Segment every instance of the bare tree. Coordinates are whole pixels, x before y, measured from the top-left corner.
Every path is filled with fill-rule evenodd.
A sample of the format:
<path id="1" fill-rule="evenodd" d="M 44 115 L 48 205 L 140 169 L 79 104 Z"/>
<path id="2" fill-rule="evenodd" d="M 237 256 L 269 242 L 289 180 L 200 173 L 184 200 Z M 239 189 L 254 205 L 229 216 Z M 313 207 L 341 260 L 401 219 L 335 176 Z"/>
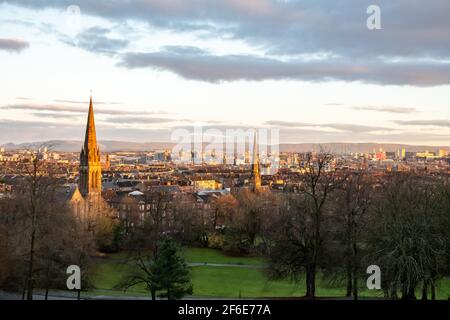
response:
<path id="1" fill-rule="evenodd" d="M 303 162 L 304 173 L 301 178 L 299 193 L 285 197 L 277 225 L 279 229 L 275 233 L 274 244 L 271 249 L 272 277 L 289 277 L 299 280 L 300 275 L 306 274 L 306 297 L 314 299 L 316 294 L 316 282 L 317 272 L 324 249 L 324 244 L 330 236 L 330 219 L 333 212 L 330 199 L 333 193 L 346 179 L 346 175 L 332 168 L 334 157 L 329 153 L 322 152 L 318 154 L 307 154 Z"/>
<path id="2" fill-rule="evenodd" d="M 68 265 L 77 264 L 84 268 L 86 259 L 82 261 L 77 257 L 89 255 L 92 251 L 84 250 L 88 247 L 81 243 L 90 239 L 86 234 L 77 232 L 79 225 L 71 211 L 57 196 L 58 190 L 58 180 L 52 176 L 52 172 L 41 159 L 39 152 L 34 152 L 31 161 L 25 164 L 26 174 L 21 176 L 10 197 L 1 201 L 2 213 L 0 220 L 0 226 L 6 233 L 6 245 L 9 259 L 14 265 L 7 280 L 7 286 L 17 291 L 18 284 L 22 285 L 23 298 L 32 299 L 35 287 L 44 288 L 47 292 L 51 288 L 64 286 L 65 271 Z M 83 249 L 82 254 L 78 251 Z"/>
<path id="3" fill-rule="evenodd" d="M 271 193 L 261 192 L 254 192 L 248 189 L 242 189 L 237 196 L 237 202 L 230 206 L 229 210 L 225 216 L 225 230 L 224 228 L 225 238 L 224 249 L 230 252 L 239 254 L 256 253 L 265 253 L 267 245 L 266 236 L 268 227 L 271 223 L 270 218 L 277 210 L 277 197 Z"/>
<path id="4" fill-rule="evenodd" d="M 346 297 L 353 297 L 356 301 L 358 298 L 358 276 L 361 272 L 362 247 L 364 247 L 363 236 L 366 229 L 368 218 L 368 214 L 372 201 L 372 197 L 374 190 L 372 179 L 364 170 L 350 173 L 337 190 L 335 207 L 337 224 L 337 239 L 342 246 L 342 250 L 337 250 L 339 254 L 343 253 L 345 274 L 346 280 Z M 342 257 L 337 258 L 342 260 Z"/>
<path id="5" fill-rule="evenodd" d="M 27 279 L 27 300 L 33 300 L 33 292 L 35 279 L 34 278 L 34 267 L 36 234 L 38 226 L 38 218 L 42 204 L 47 201 L 46 196 L 48 192 L 50 179 L 44 179 L 45 175 L 40 172 L 43 166 L 43 162 L 40 161 L 40 152 L 33 154 L 30 166 L 27 166 L 27 174 L 26 178 L 28 189 L 25 189 L 26 191 L 29 203 L 28 211 L 30 222 L 30 240 Z"/>

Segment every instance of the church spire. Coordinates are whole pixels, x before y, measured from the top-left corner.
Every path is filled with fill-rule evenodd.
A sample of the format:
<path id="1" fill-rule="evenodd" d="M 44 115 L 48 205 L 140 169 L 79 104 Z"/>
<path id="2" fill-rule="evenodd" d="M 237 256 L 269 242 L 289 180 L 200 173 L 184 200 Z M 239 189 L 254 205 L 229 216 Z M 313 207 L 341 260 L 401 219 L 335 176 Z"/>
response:
<path id="1" fill-rule="evenodd" d="M 259 169 L 259 159 L 258 146 L 257 129 L 255 129 L 254 133 L 253 154 L 252 176 L 254 190 L 258 190 L 261 186 L 261 177 Z"/>
<path id="2" fill-rule="evenodd" d="M 90 149 L 92 150 L 97 148 L 96 132 L 95 125 L 94 112 L 93 108 L 92 95 L 90 97 L 90 101 L 88 115 L 86 130 L 85 137 L 84 150 L 86 151 Z"/>
<path id="3" fill-rule="evenodd" d="M 101 193 L 101 174 L 100 151 L 97 144 L 95 124 L 92 96 L 91 94 L 87 122 L 84 144 L 80 156 L 80 164 L 79 189 L 83 196 L 88 196 Z"/>

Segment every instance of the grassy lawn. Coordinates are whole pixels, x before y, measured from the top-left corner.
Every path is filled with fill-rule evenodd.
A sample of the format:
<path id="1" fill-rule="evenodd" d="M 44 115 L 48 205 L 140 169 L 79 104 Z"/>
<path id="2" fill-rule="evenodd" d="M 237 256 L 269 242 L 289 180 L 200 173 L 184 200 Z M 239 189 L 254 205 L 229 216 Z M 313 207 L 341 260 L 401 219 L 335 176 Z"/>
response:
<path id="1" fill-rule="evenodd" d="M 95 289 L 91 292 L 96 295 L 123 295 L 123 292 L 115 287 L 129 270 L 130 266 L 122 263 L 122 259 L 117 259 L 116 255 L 111 255 L 105 258 L 99 259 L 91 273 L 90 277 Z M 147 295 L 144 285 L 137 285 L 127 291 L 131 295 Z"/>
<path id="2" fill-rule="evenodd" d="M 202 263 L 227 264 L 235 264 L 256 265 L 260 265 L 264 264 L 262 258 L 258 257 L 236 257 L 224 255 L 222 251 L 212 249 L 202 248 L 188 248 L 185 252 L 186 260 L 189 262 Z"/>
<path id="3" fill-rule="evenodd" d="M 304 281 L 294 284 L 288 281 L 268 281 L 264 274 L 264 269 L 256 269 L 241 267 L 224 267 L 199 266 L 191 268 L 194 291 L 194 296 L 203 297 L 243 298 L 268 297 L 300 297 L 304 295 L 305 291 Z M 96 289 L 92 290 L 89 294 L 96 295 L 124 295 L 121 291 L 114 288 L 121 278 L 131 266 L 123 264 L 127 254 L 120 253 L 109 255 L 99 260 L 91 274 L 91 279 Z M 202 263 L 256 265 L 264 265 L 263 259 L 252 257 L 230 257 L 217 250 L 198 248 L 190 248 L 185 251 L 187 262 Z M 319 278 L 317 289 L 317 297 L 343 297 L 345 293 L 344 287 L 333 287 Z M 450 294 L 450 278 L 440 284 L 437 291 L 439 299 L 446 299 Z M 150 296 L 143 285 L 138 285 L 128 290 L 127 294 L 133 296 Z M 382 293 L 366 290 L 361 290 L 360 297 L 382 297 Z"/>

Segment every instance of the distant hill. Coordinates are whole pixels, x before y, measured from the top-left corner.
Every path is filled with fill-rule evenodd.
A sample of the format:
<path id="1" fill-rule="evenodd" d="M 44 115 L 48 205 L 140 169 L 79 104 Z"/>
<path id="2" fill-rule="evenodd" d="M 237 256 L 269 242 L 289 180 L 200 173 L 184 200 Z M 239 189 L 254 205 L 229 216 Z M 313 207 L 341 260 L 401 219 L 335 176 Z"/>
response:
<path id="1" fill-rule="evenodd" d="M 325 143 L 321 144 L 313 143 L 306 143 L 302 144 L 280 144 L 280 151 L 285 152 L 301 152 L 318 151 L 323 150 L 338 154 L 347 153 L 366 153 L 381 149 L 388 152 L 395 152 L 404 147 L 408 152 L 430 151 L 436 151 L 441 148 L 450 151 L 450 147 L 446 146 L 441 147 L 437 146 L 422 146 L 401 144 L 357 143 Z M 153 142 L 135 142 L 121 141 L 105 140 L 99 142 L 101 150 L 105 152 L 130 151 L 143 151 L 171 149 L 175 143 Z M 82 145 L 82 141 L 64 140 L 52 140 L 48 141 L 16 144 L 10 143 L 4 145 L 6 150 L 32 149 L 36 149 L 40 147 L 48 147 L 50 150 L 62 152 L 80 152 Z"/>
<path id="2" fill-rule="evenodd" d="M 318 151 L 322 150 L 338 154 L 349 153 L 368 153 L 382 149 L 383 150 L 389 152 L 395 152 L 400 149 L 404 148 L 409 152 L 432 151 L 436 151 L 439 149 L 443 149 L 450 151 L 450 146 L 428 146 L 424 145 L 420 146 L 416 145 L 376 143 L 325 143 L 321 144 L 311 143 L 306 143 L 304 144 L 280 144 L 280 150 L 286 152 L 301 152 Z"/>
<path id="3" fill-rule="evenodd" d="M 63 152 L 79 152 L 82 147 L 82 141 L 64 140 L 52 140 L 48 141 L 25 143 L 18 144 L 10 143 L 4 145 L 6 150 L 35 149 L 43 147 L 47 147 L 49 150 Z M 98 142 L 101 151 L 109 152 L 126 151 L 138 151 L 159 150 L 173 147 L 173 143 L 163 143 L 153 142 L 145 143 L 122 141 L 110 141 L 107 140 Z"/>

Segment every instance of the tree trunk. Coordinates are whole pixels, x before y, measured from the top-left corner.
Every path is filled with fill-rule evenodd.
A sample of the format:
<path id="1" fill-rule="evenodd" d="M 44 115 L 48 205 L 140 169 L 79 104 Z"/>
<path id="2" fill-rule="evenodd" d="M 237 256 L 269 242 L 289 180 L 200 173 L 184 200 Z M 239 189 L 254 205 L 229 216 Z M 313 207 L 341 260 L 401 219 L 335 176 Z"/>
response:
<path id="1" fill-rule="evenodd" d="M 431 300 L 435 301 L 436 299 L 436 288 L 434 283 L 432 283 L 431 286 Z"/>
<path id="2" fill-rule="evenodd" d="M 310 268 L 307 268 L 306 273 L 306 293 L 305 297 L 308 298 L 312 298 L 312 296 L 310 284 L 311 273 L 309 269 Z"/>
<path id="3" fill-rule="evenodd" d="M 349 297 L 353 296 L 354 300 L 358 300 L 357 275 L 357 264 L 358 266 L 357 259 L 358 251 L 356 242 L 352 240 L 350 240 L 352 243 L 350 246 L 350 250 L 351 254 L 349 258 L 348 273 L 352 282 L 351 285 L 351 291 L 349 292 L 347 286 L 347 294 L 350 293 L 350 294 L 346 296 Z M 354 237 L 351 237 L 351 239 L 354 239 Z"/>
<path id="4" fill-rule="evenodd" d="M 352 295 L 353 289 L 353 285 L 352 268 L 350 260 L 350 258 L 347 264 L 347 282 L 346 293 L 346 297 L 351 297 Z"/>
<path id="5" fill-rule="evenodd" d="M 427 299 L 428 301 L 427 290 L 428 292 L 428 287 L 426 283 L 424 283 L 422 289 L 422 300 L 426 301 Z"/>
<path id="6" fill-rule="evenodd" d="M 410 288 L 409 290 L 405 289 L 402 293 L 402 300 L 416 300 L 415 291 L 415 290 Z"/>
<path id="7" fill-rule="evenodd" d="M 391 299 L 396 300 L 398 300 L 398 296 L 397 287 L 396 285 L 393 285 L 391 289 Z"/>
<path id="8" fill-rule="evenodd" d="M 156 290 L 155 289 L 151 289 L 151 294 L 153 302 L 154 301 L 156 300 Z"/>
<path id="9" fill-rule="evenodd" d="M 31 237 L 30 252 L 30 259 L 28 268 L 27 285 L 27 300 L 32 300 L 33 298 L 33 288 L 34 284 L 33 273 L 34 251 L 35 233 L 33 229 Z"/>
<path id="10" fill-rule="evenodd" d="M 31 232 L 30 247 L 29 260 L 27 280 L 27 300 L 33 300 L 33 291 L 34 281 L 33 277 L 34 259 L 34 254 L 36 230 L 36 221 L 37 219 L 36 214 L 36 210 L 37 176 L 37 160 L 34 160 L 33 165 L 33 169 L 32 192 L 30 201 L 31 209 Z"/>
<path id="11" fill-rule="evenodd" d="M 315 299 L 315 274 L 315 267 L 313 266 L 309 266 L 306 273 L 306 286 L 307 290 L 306 294 L 306 298 L 311 299 Z"/>
<path id="12" fill-rule="evenodd" d="M 48 296 L 49 290 L 48 285 L 45 291 L 45 298 L 43 299 L 48 300 Z"/>
<path id="13" fill-rule="evenodd" d="M 358 282 L 357 277 L 355 274 L 353 277 L 353 296 L 355 301 L 358 300 Z"/>
<path id="14" fill-rule="evenodd" d="M 22 300 L 25 300 L 26 294 L 26 290 L 27 286 L 26 282 L 23 287 L 22 294 Z"/>

